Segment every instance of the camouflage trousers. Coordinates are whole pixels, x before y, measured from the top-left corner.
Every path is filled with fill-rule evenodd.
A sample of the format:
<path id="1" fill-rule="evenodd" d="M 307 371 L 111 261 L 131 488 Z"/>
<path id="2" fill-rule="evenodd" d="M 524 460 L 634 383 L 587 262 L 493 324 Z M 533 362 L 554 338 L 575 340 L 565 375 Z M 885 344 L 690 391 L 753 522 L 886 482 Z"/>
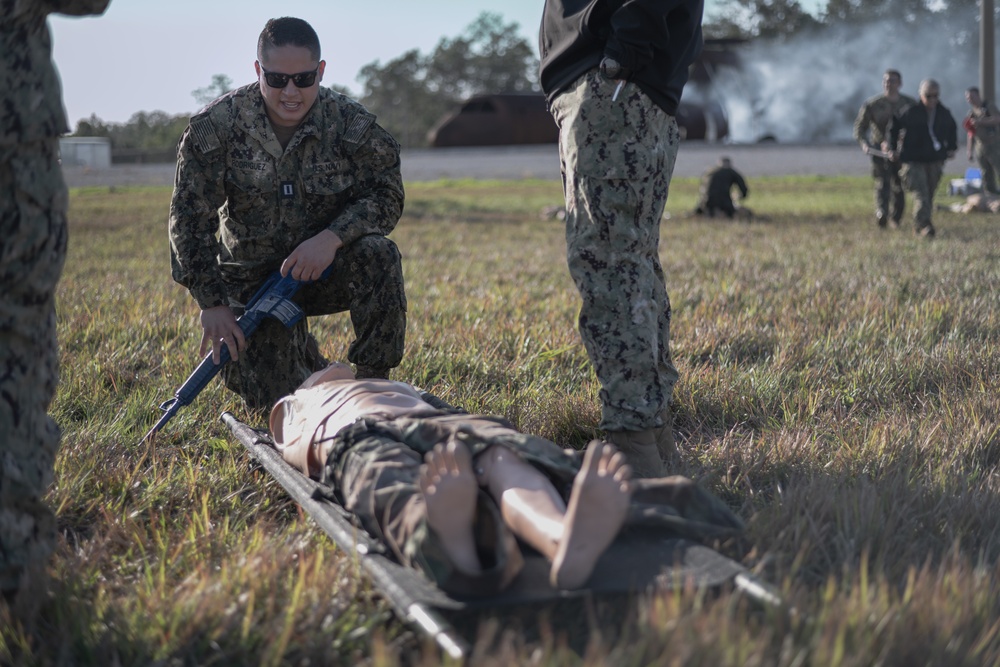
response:
<path id="1" fill-rule="evenodd" d="M 58 140 L 52 139 L 19 146 L 0 146 L 0 246 L 0 590 L 15 590 L 27 566 L 43 563 L 54 547 L 56 534 L 55 517 L 42 499 L 51 482 L 60 436 L 59 427 L 47 413 L 58 383 L 58 354 L 56 336 L 55 290 L 63 268 L 67 246 L 67 193 L 58 159 Z"/>
<path id="2" fill-rule="evenodd" d="M 455 441 L 468 448 L 474 457 L 494 445 L 505 446 L 546 474 L 566 499 L 582 459 L 577 452 L 565 451 L 546 439 L 518 432 L 503 419 L 434 411 L 420 416 L 384 421 L 367 418 L 341 430 L 330 445 L 322 482 L 336 490 L 338 501 L 358 518 L 365 529 L 389 547 L 399 562 L 421 570 L 443 590 L 464 595 L 489 595 L 502 590 L 518 572 L 523 561 L 514 537 L 503 523 L 496 502 L 484 491 L 480 490 L 473 530 L 484 572 L 475 576 L 466 575 L 455 569 L 435 535 L 427 526 L 423 497 L 418 486 L 418 474 L 425 455 L 438 444 Z"/>
<path id="3" fill-rule="evenodd" d="M 905 206 L 905 195 L 901 179 L 899 163 L 880 157 L 872 157 L 872 174 L 874 181 L 874 193 L 876 216 L 880 226 L 885 226 L 889 218 L 897 224 L 901 221 Z"/>
<path id="4" fill-rule="evenodd" d="M 330 277 L 323 281 L 303 286 L 294 299 L 309 317 L 349 311 L 356 338 L 347 349 L 347 359 L 357 365 L 386 371 L 399 365 L 404 351 L 406 319 L 406 305 L 400 252 L 394 242 L 380 235 L 366 235 L 337 252 Z M 247 349 L 240 354 L 239 361 L 223 368 L 221 375 L 227 387 L 240 395 L 251 408 L 269 408 L 282 397 L 292 393 L 313 372 L 327 366 L 305 318 L 289 329 L 273 318 L 268 318 L 247 341 Z M 230 286 L 231 293 L 238 295 L 230 304 L 239 315 L 244 305 L 256 292 L 257 286 Z"/>
<path id="5" fill-rule="evenodd" d="M 587 73 L 554 100 L 550 108 L 559 127 L 560 157 L 566 207 L 566 234 L 569 271 L 583 300 L 577 325 L 600 384 L 602 411 L 601 428 L 611 431 L 640 430 L 661 426 L 658 414 L 670 401 L 677 374 L 669 351 L 671 309 L 659 256 L 660 225 L 680 140 L 676 119 L 657 107 L 635 84 L 626 84 L 613 101 L 616 83 L 604 80 L 595 69 Z"/>
<path id="6" fill-rule="evenodd" d="M 975 155 L 977 162 L 980 166 L 982 177 L 982 182 L 984 191 L 996 194 L 998 193 L 997 178 L 1000 177 L 1000 141 L 986 143 L 976 139 L 974 146 Z"/>
<path id="7" fill-rule="evenodd" d="M 943 162 L 909 162 L 902 165 L 901 176 L 906 187 L 914 196 L 914 210 L 913 215 L 916 232 L 927 228 L 933 229 L 932 220 L 933 203 L 934 195 L 943 174 Z"/>

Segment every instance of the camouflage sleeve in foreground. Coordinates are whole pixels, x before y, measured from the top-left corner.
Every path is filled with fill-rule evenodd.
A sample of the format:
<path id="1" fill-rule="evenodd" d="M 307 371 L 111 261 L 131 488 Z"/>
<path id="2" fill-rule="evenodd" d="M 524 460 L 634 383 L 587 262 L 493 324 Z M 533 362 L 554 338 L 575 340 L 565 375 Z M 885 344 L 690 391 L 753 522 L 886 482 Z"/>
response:
<path id="1" fill-rule="evenodd" d="M 177 166 L 168 222 L 171 257 L 171 272 L 174 280 L 188 289 L 202 310 L 228 303 L 227 292 L 218 263 L 220 244 L 218 239 L 219 223 L 218 209 L 227 201 L 224 187 L 225 165 L 223 151 L 201 144 L 196 129 L 200 119 L 196 116 L 181 138 L 178 150 Z"/>
<path id="2" fill-rule="evenodd" d="M 0 146 L 55 137 L 69 130 L 61 99 L 61 87 L 51 56 L 51 37 L 46 23 L 47 15 L 54 12 L 78 15 L 102 13 L 111 0 L 0 0 L 0 90 L 4 91 L 0 103 Z"/>
<path id="3" fill-rule="evenodd" d="M 364 113 L 355 115 L 348 121 L 345 141 L 352 140 L 352 131 L 357 132 L 360 141 L 352 156 L 354 164 L 357 196 L 339 215 L 329 223 L 328 229 L 333 232 L 347 245 L 361 237 L 370 234 L 388 235 L 395 227 L 403 211 L 404 193 L 400 167 L 400 147 L 391 135 L 374 121 L 374 116 Z M 351 125 L 355 122 L 367 126 L 357 130 Z"/>

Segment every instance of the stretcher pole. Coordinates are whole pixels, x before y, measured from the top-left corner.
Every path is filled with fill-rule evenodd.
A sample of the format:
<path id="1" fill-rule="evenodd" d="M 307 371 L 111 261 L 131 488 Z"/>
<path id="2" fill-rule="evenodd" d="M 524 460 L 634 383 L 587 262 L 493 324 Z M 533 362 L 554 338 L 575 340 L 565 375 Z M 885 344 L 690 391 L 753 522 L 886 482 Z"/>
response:
<path id="1" fill-rule="evenodd" d="M 392 607 L 399 618 L 415 627 L 424 635 L 433 639 L 444 652 L 455 660 L 464 661 L 469 653 L 469 646 L 453 627 L 436 609 L 413 598 L 393 578 L 392 569 L 398 566 L 383 555 L 383 547 L 350 523 L 346 516 L 346 510 L 316 495 L 319 485 L 285 462 L 271 444 L 268 435 L 241 422 L 228 410 L 221 415 L 221 419 L 253 456 L 336 544 L 347 553 L 356 552 L 360 564 Z"/>

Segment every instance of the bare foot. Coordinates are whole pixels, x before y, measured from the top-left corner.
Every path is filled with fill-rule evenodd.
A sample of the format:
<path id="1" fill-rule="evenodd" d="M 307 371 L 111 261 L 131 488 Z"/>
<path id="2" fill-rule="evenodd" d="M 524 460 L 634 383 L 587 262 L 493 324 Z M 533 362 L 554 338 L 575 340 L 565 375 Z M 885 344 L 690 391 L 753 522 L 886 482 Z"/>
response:
<path id="1" fill-rule="evenodd" d="M 472 527 L 476 509 L 478 487 L 472 466 L 471 454 L 464 445 L 453 441 L 443 445 L 438 445 L 425 456 L 425 464 L 420 467 L 419 486 L 424 496 L 428 526 L 440 540 L 443 548 L 458 569 L 467 574 L 475 574 L 482 571 L 477 555 Z"/>
<path id="2" fill-rule="evenodd" d="M 631 470 L 622 454 L 610 443 L 594 440 L 588 446 L 580 472 L 576 476 L 564 520 L 563 534 L 550 571 L 550 581 L 556 588 L 567 589 L 578 588 L 587 581 L 598 559 L 618 533 L 626 517 L 631 497 Z"/>

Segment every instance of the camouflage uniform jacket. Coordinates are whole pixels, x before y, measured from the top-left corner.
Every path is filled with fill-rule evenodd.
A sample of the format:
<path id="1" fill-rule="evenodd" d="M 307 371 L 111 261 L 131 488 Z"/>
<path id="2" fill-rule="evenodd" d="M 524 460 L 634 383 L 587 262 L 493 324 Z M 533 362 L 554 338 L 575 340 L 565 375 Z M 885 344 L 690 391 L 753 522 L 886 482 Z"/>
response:
<path id="1" fill-rule="evenodd" d="M 52 64 L 51 51 L 51 39 L 46 23 L 47 15 L 54 12 L 72 15 L 101 14 L 107 7 L 111 0 L 0 0 L 0 90 L 5 91 L 0 112 L 0 147 L 60 136 L 69 130 L 61 99 L 59 79 Z M 18 95 L 9 95 L 9 91 L 18 91 Z"/>
<path id="2" fill-rule="evenodd" d="M 888 138 L 887 128 L 894 115 L 917 102 L 914 98 L 901 94 L 896 102 L 892 102 L 883 93 L 870 98 L 862 105 L 854 125 L 854 137 L 862 147 L 867 145 L 880 150 L 882 142 Z"/>
<path id="3" fill-rule="evenodd" d="M 1000 144 L 1000 127 L 996 126 L 979 126 L 977 125 L 974 136 L 976 140 L 982 143 L 984 147 L 988 147 L 993 148 Z M 971 109 L 969 115 L 977 124 L 982 118 L 1000 116 L 1000 112 L 994 104 L 984 102 L 982 106 L 976 107 Z"/>
<path id="4" fill-rule="evenodd" d="M 329 89 L 321 89 L 315 103 L 284 150 L 271 128 L 257 82 L 226 94 L 195 115 L 181 139 L 169 223 L 173 279 L 188 288 L 202 309 L 228 304 L 226 284 L 257 285 L 276 270 L 299 243 L 328 228 L 347 245 L 367 234 L 389 235 L 401 215 L 404 199 L 398 144 L 362 105 Z"/>

